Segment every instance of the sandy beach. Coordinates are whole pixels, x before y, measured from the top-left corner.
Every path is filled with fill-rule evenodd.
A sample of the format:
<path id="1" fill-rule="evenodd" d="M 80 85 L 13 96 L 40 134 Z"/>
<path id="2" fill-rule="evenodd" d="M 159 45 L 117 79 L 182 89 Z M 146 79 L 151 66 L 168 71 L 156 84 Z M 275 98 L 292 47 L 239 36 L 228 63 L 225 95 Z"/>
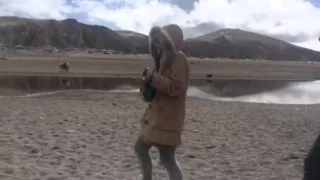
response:
<path id="1" fill-rule="evenodd" d="M 0 61 L 1 74 L 0 83 L 0 180 L 140 180 L 140 170 L 133 148 L 139 129 L 139 121 L 147 105 L 140 98 L 136 91 L 124 93 L 103 91 L 116 88 L 130 90 L 135 84 L 129 80 L 123 80 L 127 77 L 140 76 L 141 69 L 150 63 L 146 56 L 115 56 L 79 54 L 75 53 L 66 55 L 60 54 L 50 56 L 41 54 L 39 56 L 22 54 L 18 57 L 12 56 Z M 319 118 L 319 94 L 320 82 L 298 84 L 294 87 L 284 88 L 287 82 L 263 81 L 258 79 L 278 80 L 292 78 L 312 80 L 317 79 L 319 64 L 305 64 L 277 62 L 242 62 L 215 59 L 217 60 L 191 60 L 191 75 L 192 79 L 201 78 L 201 83 L 194 82 L 188 93 L 187 112 L 182 146 L 178 150 L 177 156 L 186 180 L 301 180 L 302 176 L 303 160 L 319 131 L 320 123 Z M 156 149 L 152 149 L 154 180 L 167 180 L 167 175 L 163 167 L 158 164 L 158 154 Z M 71 89 L 100 89 L 101 91 L 85 90 L 72 90 L 64 91 L 61 85 L 59 75 L 71 78 Z M 211 97 L 215 89 L 224 90 L 230 94 L 239 93 L 247 96 L 223 98 Z M 72 67 L 69 73 L 60 73 L 57 69 L 59 62 L 69 61 Z M 237 80 L 213 80 L 210 85 L 202 82 L 209 72 L 215 78 L 229 78 Z M 252 81 L 243 82 L 236 79 L 252 79 Z M 49 93 L 44 91 L 63 90 L 59 92 Z M 24 95 L 31 92 L 39 92 L 35 95 Z M 206 99 L 191 97 L 196 94 Z M 107 78 L 111 74 L 117 78 Z M 262 101 L 267 104 L 252 103 Z M 282 105 L 269 103 L 284 103 Z M 199 88 L 204 92 L 199 92 Z"/>
<path id="2" fill-rule="evenodd" d="M 147 105 L 142 101 L 137 93 L 121 93 L 97 91 L 67 91 L 47 95 L 24 97 L 0 97 L 0 117 L 1 121 L 0 132 L 0 180 L 7 180 L 112 180 L 140 180 L 140 173 L 138 164 L 133 148 L 139 129 L 139 120 Z M 189 97 L 187 104 L 187 113 L 183 138 L 183 145 L 179 148 L 177 156 L 183 171 L 184 179 L 199 180 L 301 180 L 302 176 L 303 159 L 316 137 L 320 126 L 319 115 L 319 105 L 282 105 L 215 101 Z M 163 167 L 158 164 L 158 154 L 155 148 L 151 151 L 154 164 L 154 180 L 164 180 L 168 177 Z"/>

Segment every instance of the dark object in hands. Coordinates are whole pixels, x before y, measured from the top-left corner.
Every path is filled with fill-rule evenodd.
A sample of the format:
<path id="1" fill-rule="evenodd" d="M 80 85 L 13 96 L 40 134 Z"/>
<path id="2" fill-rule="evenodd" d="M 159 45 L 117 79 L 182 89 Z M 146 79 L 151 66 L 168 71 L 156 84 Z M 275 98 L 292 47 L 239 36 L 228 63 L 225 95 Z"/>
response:
<path id="1" fill-rule="evenodd" d="M 155 95 L 156 91 L 157 90 L 148 83 L 145 83 L 149 77 L 147 76 L 150 76 L 148 72 L 149 68 L 147 67 L 146 67 L 143 72 L 142 75 L 142 79 L 143 83 L 142 86 L 143 86 L 141 91 L 143 98 L 146 102 L 151 102 Z"/>
<path id="2" fill-rule="evenodd" d="M 156 89 L 150 85 L 146 85 L 143 93 L 144 100 L 147 102 L 151 102 L 153 99 L 155 95 L 156 91 Z"/>

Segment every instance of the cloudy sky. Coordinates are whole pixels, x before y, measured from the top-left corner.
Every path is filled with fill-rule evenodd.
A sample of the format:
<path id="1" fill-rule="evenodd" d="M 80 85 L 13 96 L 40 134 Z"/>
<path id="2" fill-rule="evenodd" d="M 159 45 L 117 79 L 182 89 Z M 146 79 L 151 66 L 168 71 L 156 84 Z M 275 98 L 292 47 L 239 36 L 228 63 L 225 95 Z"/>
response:
<path id="1" fill-rule="evenodd" d="M 185 29 L 185 33 L 187 37 L 197 36 L 206 33 L 222 28 L 238 28 L 252 31 L 272 36 L 297 45 L 320 51 L 320 42 L 317 40 L 320 35 L 320 0 L 214 0 L 0 0 L 0 15 L 15 15 L 24 17 L 41 18 L 51 18 L 59 20 L 67 18 L 75 18 L 79 21 L 89 24 L 97 24 L 107 26 L 112 29 L 124 29 L 137 31 L 146 34 L 152 25 L 161 25 L 169 23 L 176 23 L 180 25 Z"/>

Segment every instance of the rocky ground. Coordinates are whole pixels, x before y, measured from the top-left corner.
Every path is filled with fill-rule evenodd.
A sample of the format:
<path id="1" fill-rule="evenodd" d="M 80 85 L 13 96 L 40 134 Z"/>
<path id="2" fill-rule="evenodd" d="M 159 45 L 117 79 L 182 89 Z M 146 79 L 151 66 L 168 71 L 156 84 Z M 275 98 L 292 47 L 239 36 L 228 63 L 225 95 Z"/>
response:
<path id="1" fill-rule="evenodd" d="M 42 96 L 26 97 L 0 97 L 0 180 L 7 180 L 90 180 L 109 179 L 118 180 L 140 180 L 140 174 L 138 163 L 133 150 L 133 146 L 139 130 L 139 119 L 147 105 L 134 93 L 118 93 L 79 91 L 71 91 Z M 184 142 L 177 155 L 184 174 L 185 179 L 196 180 L 301 180 L 302 175 L 303 159 L 315 139 L 320 127 L 319 114 L 319 105 L 279 105 L 213 101 L 194 98 L 188 98 L 187 115 L 184 136 Z M 165 171 L 158 163 L 158 152 L 152 148 L 152 157 L 154 161 L 154 180 L 163 180 L 167 179 Z"/>

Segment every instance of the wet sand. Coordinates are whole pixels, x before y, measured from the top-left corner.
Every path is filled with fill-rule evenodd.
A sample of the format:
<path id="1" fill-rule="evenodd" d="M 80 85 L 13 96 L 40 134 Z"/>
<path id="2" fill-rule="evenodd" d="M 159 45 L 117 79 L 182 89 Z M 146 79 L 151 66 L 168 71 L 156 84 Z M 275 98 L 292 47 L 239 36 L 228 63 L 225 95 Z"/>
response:
<path id="1" fill-rule="evenodd" d="M 140 173 L 137 160 L 133 151 L 133 146 L 139 130 L 139 120 L 147 104 L 141 101 L 137 93 L 114 93 L 99 91 L 69 91 L 44 96 L 22 97 L 0 97 L 0 117 L 1 121 L 0 132 L 0 180 L 17 180 L 64 180 L 113 179 L 140 180 Z M 182 147 L 179 148 L 177 156 L 183 171 L 185 179 L 196 180 L 282 180 L 286 179 L 295 180 L 301 180 L 302 176 L 303 159 L 315 139 L 320 127 L 319 114 L 319 105 L 280 105 L 213 101 L 189 97 L 187 104 L 187 115 Z M 151 153 L 154 163 L 154 180 L 167 180 L 165 170 L 157 163 L 158 155 L 157 150 L 153 149 Z"/>

